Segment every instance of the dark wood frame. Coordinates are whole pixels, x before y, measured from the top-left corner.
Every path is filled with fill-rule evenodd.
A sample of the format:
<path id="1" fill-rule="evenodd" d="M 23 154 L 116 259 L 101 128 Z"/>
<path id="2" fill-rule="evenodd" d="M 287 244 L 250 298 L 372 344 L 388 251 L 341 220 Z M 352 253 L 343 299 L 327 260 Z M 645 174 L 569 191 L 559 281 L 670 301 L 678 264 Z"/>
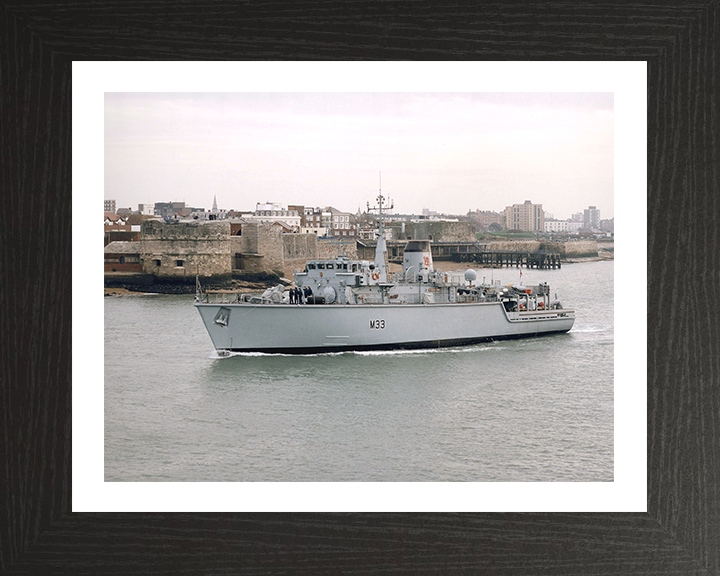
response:
<path id="1" fill-rule="evenodd" d="M 305 3 L 208 0 L 204 3 L 158 0 L 135 4 L 117 1 L 41 4 L 7 0 L 0 7 L 0 185 L 4 199 L 0 237 L 0 572 L 11 574 L 119 574 L 442 573 L 562 575 L 567 574 L 717 574 L 720 570 L 720 349 L 717 307 L 720 270 L 718 223 L 720 24 L 717 0 L 682 2 L 491 2 L 431 3 L 426 1 Z M 648 513 L 591 514 L 80 514 L 71 512 L 71 64 L 73 60 L 147 60 L 387 59 L 408 60 L 643 60 L 648 62 Z M 628 286 L 627 298 L 645 298 L 642 287 Z"/>

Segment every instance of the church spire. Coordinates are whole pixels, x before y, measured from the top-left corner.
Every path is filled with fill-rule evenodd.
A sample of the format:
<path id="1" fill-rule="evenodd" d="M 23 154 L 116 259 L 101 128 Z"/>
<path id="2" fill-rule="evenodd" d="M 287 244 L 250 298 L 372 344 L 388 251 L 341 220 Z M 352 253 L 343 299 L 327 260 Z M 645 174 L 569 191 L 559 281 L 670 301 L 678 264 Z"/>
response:
<path id="1" fill-rule="evenodd" d="M 217 203 L 216 199 L 216 195 L 214 195 L 214 199 L 212 209 L 212 213 L 214 214 L 218 213 Z"/>

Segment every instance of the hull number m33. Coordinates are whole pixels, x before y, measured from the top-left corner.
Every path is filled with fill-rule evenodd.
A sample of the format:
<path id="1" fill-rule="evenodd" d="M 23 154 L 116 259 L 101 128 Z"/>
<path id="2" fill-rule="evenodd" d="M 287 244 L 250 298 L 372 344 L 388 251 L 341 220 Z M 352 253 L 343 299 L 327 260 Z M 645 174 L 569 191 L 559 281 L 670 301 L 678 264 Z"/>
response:
<path id="1" fill-rule="evenodd" d="M 370 329 L 382 330 L 385 329 L 385 321 L 386 320 L 383 319 L 379 320 L 370 320 Z"/>

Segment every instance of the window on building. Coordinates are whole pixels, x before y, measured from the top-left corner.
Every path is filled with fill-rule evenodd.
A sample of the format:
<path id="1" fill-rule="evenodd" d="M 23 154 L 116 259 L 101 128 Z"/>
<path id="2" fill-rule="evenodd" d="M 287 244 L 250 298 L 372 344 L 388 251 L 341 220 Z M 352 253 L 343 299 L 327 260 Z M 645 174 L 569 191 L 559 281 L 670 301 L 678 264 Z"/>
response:
<path id="1" fill-rule="evenodd" d="M 161 265 L 161 260 L 159 259 L 155 259 L 155 265 L 158 267 L 162 266 Z"/>
<path id="2" fill-rule="evenodd" d="M 184 260 L 176 260 L 176 266 L 179 267 L 183 267 L 184 265 Z"/>

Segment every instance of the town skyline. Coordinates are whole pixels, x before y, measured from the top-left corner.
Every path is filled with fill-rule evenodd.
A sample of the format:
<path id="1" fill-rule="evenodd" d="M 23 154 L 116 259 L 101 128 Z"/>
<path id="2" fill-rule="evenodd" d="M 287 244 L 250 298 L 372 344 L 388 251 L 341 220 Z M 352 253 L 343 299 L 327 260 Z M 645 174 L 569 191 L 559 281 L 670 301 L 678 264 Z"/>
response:
<path id="1" fill-rule="evenodd" d="M 386 93 L 154 94 L 107 93 L 105 104 L 105 199 L 116 199 L 119 206 L 137 209 L 137 204 L 182 200 L 189 206 L 208 208 L 214 195 L 220 207 L 251 212 L 256 203 L 269 202 L 315 206 L 332 205 L 354 213 L 373 202 L 379 191 L 395 201 L 395 211 L 404 214 L 422 213 L 423 208 L 443 214 L 462 215 L 474 210 L 502 211 L 506 206 L 530 200 L 560 219 L 592 205 L 596 205 L 606 219 L 614 217 L 613 180 L 613 95 L 609 93 L 448 93 Z"/>
<path id="2" fill-rule="evenodd" d="M 318 208 L 331 207 L 354 214 L 359 210 L 361 214 L 367 212 L 367 204 L 351 210 L 346 206 L 329 203 L 323 203 L 316 205 L 304 204 L 296 202 L 281 203 L 268 200 L 254 202 L 252 206 L 246 209 L 232 206 L 224 206 L 218 203 L 218 210 L 222 212 L 238 212 L 251 213 L 255 211 L 257 205 L 268 204 L 281 204 L 285 207 L 300 205 L 306 208 Z M 480 207 L 470 209 L 462 213 L 455 213 L 440 211 L 428 206 L 424 207 L 419 211 L 408 212 L 398 210 L 394 208 L 387 213 L 391 214 L 416 215 L 423 215 L 428 214 L 452 217 L 457 216 L 466 216 L 477 211 L 482 212 L 494 212 L 501 214 L 510 204 L 498 210 L 492 210 Z M 589 208 L 597 208 L 597 203 L 579 208 L 567 216 L 555 214 L 545 209 L 543 203 L 533 201 L 533 204 L 543 205 L 543 211 L 547 214 L 546 218 L 551 218 L 557 220 L 570 220 L 576 215 Z M 152 205 L 168 203 L 180 203 L 184 202 L 186 207 L 211 212 L 212 208 L 209 208 L 205 205 L 192 205 L 181 199 L 165 200 L 142 203 L 138 205 Z M 133 213 L 139 213 L 139 207 L 126 205 L 113 198 L 106 198 L 105 202 L 115 202 L 116 208 L 124 211 L 128 209 Z M 613 219 L 613 215 L 608 217 L 598 207 L 603 219 Z M 374 202 L 368 200 L 370 207 L 374 208 Z M 384 194 L 386 201 L 393 201 Z M 210 203 L 211 207 L 216 199 L 214 197 Z M 514 204 L 523 204 L 523 201 L 512 203 Z"/>

